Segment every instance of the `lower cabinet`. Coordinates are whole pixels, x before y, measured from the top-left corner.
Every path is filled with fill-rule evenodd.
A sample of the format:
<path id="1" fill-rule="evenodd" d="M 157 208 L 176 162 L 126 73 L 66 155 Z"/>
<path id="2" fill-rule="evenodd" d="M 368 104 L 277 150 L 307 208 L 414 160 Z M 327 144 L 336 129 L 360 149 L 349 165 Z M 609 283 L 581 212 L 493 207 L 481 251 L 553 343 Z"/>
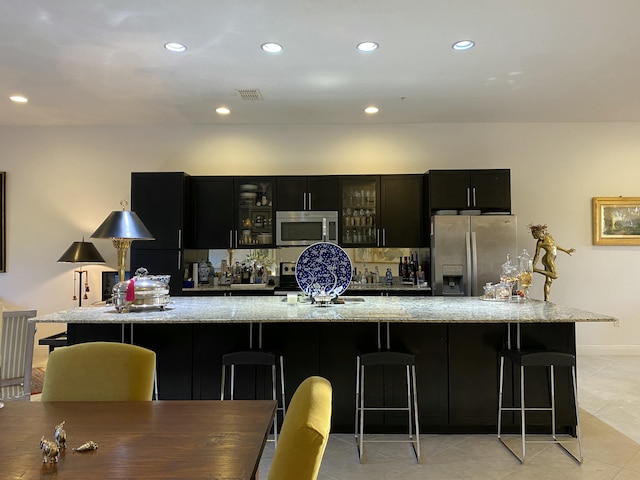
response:
<path id="1" fill-rule="evenodd" d="M 68 344 L 74 344 L 95 341 L 107 341 L 131 343 L 153 350 L 156 354 L 158 394 L 160 400 L 189 400 L 194 398 L 192 391 L 194 366 L 191 351 L 194 324 L 139 324 L 123 323 L 121 324 L 67 324 Z M 124 321 L 127 314 L 123 314 Z"/>
<path id="2" fill-rule="evenodd" d="M 310 375 L 322 375 L 334 386 L 332 432 L 354 433 L 356 358 L 358 352 L 375 350 L 377 343 L 377 324 L 361 322 L 283 323 L 263 323 L 260 336 L 259 325 L 221 323 L 169 324 L 67 324 L 70 344 L 98 340 L 131 342 L 153 350 L 157 353 L 159 396 L 160 400 L 181 399 L 220 399 L 221 355 L 249 348 L 251 335 L 256 349 L 261 335 L 264 349 L 281 353 L 285 359 L 286 395 L 289 401 L 297 386 Z M 391 323 L 390 329 L 391 348 L 405 347 L 416 354 L 419 413 L 422 433 L 496 433 L 497 419 L 499 351 L 505 346 L 507 327 L 502 324 L 433 324 Z M 392 406 L 406 404 L 404 371 L 370 367 L 367 371 L 366 388 L 371 404 Z M 573 324 L 532 324 L 523 326 L 523 344 L 575 352 L 575 328 Z M 236 399 L 271 397 L 270 372 L 246 366 L 236 370 Z M 569 373 L 558 368 L 556 385 L 558 433 L 571 433 L 575 424 Z M 402 412 L 369 412 L 365 419 L 366 432 L 406 432 L 406 414 Z M 527 396 L 532 405 L 548 406 L 548 378 L 544 369 L 536 370 L 527 373 Z M 507 366 L 504 401 L 511 402 L 519 397 L 519 372 Z M 543 430 L 549 423 L 548 413 L 527 414 L 528 430 Z M 503 420 L 505 432 L 516 429 L 520 418 L 515 414 Z"/>

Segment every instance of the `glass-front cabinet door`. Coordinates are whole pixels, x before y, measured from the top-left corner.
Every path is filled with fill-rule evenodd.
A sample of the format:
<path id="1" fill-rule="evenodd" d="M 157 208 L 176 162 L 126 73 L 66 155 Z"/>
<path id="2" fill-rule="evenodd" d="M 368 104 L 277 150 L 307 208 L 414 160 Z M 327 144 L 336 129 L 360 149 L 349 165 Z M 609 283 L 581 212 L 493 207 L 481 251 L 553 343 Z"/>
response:
<path id="1" fill-rule="evenodd" d="M 273 204 L 275 183 L 273 177 L 237 177 L 235 181 L 237 224 L 236 233 L 237 237 L 236 244 L 239 248 L 265 248 L 273 246 L 275 240 L 273 230 L 275 224 Z"/>
<path id="2" fill-rule="evenodd" d="M 341 206 L 340 244 L 344 246 L 378 246 L 379 206 L 379 176 L 347 176 L 340 179 Z"/>

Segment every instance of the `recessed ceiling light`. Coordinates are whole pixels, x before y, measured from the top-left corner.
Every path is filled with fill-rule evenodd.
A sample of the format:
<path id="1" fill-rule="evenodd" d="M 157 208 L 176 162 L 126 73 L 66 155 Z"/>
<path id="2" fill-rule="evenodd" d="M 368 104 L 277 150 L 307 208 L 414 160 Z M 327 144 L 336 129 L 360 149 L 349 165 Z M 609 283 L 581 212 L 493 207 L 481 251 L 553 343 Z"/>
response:
<path id="1" fill-rule="evenodd" d="M 217 109 L 216 107 L 216 112 L 221 115 L 227 115 L 231 112 L 229 108 L 225 107 L 218 107 Z"/>
<path id="2" fill-rule="evenodd" d="M 455 50 L 467 50 L 472 48 L 475 46 L 475 42 L 471 40 L 463 40 L 455 42 L 451 47 Z"/>
<path id="3" fill-rule="evenodd" d="M 362 52 L 371 52 L 376 50 L 380 47 L 379 46 L 376 42 L 368 41 L 364 41 L 366 42 L 362 42 L 357 45 L 357 49 Z"/>
<path id="4" fill-rule="evenodd" d="M 370 114 L 375 114 L 379 112 L 379 108 L 375 106 L 370 106 L 364 109 L 365 113 Z"/>
<path id="5" fill-rule="evenodd" d="M 16 103 L 27 103 L 28 101 L 29 100 L 25 97 L 21 95 L 13 95 L 9 97 L 11 101 L 12 101 Z"/>
<path id="6" fill-rule="evenodd" d="M 261 45 L 261 49 L 266 52 L 269 53 L 280 53 L 283 49 L 282 45 L 279 44 L 274 42 L 266 42 Z"/>
<path id="7" fill-rule="evenodd" d="M 164 48 L 172 52 L 183 52 L 187 50 L 187 49 L 186 45 L 176 42 L 167 42 L 169 43 L 165 43 Z"/>

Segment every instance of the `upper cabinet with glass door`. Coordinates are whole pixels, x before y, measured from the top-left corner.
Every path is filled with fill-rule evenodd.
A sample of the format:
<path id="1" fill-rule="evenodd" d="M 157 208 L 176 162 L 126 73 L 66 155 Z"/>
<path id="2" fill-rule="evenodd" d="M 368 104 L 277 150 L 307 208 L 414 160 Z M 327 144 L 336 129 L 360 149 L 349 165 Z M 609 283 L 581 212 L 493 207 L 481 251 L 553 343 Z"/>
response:
<path id="1" fill-rule="evenodd" d="M 352 176 L 340 178 L 341 207 L 340 216 L 340 244 L 347 247 L 368 246 L 376 246 L 379 242 L 378 237 L 378 226 L 379 206 L 378 201 L 380 194 L 378 176 Z"/>
<path id="2" fill-rule="evenodd" d="M 265 248 L 274 246 L 274 237 L 273 233 L 274 223 L 274 208 L 273 203 L 274 199 L 275 181 L 274 177 L 235 177 L 236 202 L 236 219 L 237 225 L 235 243 L 239 248 Z"/>
<path id="3" fill-rule="evenodd" d="M 419 247 L 424 245 L 424 188 L 425 176 L 421 174 L 405 174 L 401 175 L 357 176 L 341 176 L 341 204 L 340 244 L 349 247 Z"/>

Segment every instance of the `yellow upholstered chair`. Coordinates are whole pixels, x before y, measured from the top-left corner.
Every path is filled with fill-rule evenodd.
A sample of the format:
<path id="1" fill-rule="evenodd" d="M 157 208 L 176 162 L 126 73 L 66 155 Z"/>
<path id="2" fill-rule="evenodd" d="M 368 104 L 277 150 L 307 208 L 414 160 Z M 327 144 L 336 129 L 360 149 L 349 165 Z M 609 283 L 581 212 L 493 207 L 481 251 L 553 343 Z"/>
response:
<path id="1" fill-rule="evenodd" d="M 156 357 L 154 352 L 145 348 L 133 345 L 111 342 L 89 342 L 55 349 L 49 356 L 46 368 L 41 401 L 144 401 L 152 399 L 154 384 Z"/>
<path id="2" fill-rule="evenodd" d="M 332 388 L 330 383 L 322 377 L 312 376 L 301 383 L 294 394 L 287 409 L 269 473 L 268 480 L 316 480 L 329 435 L 330 431 L 332 405 Z"/>

